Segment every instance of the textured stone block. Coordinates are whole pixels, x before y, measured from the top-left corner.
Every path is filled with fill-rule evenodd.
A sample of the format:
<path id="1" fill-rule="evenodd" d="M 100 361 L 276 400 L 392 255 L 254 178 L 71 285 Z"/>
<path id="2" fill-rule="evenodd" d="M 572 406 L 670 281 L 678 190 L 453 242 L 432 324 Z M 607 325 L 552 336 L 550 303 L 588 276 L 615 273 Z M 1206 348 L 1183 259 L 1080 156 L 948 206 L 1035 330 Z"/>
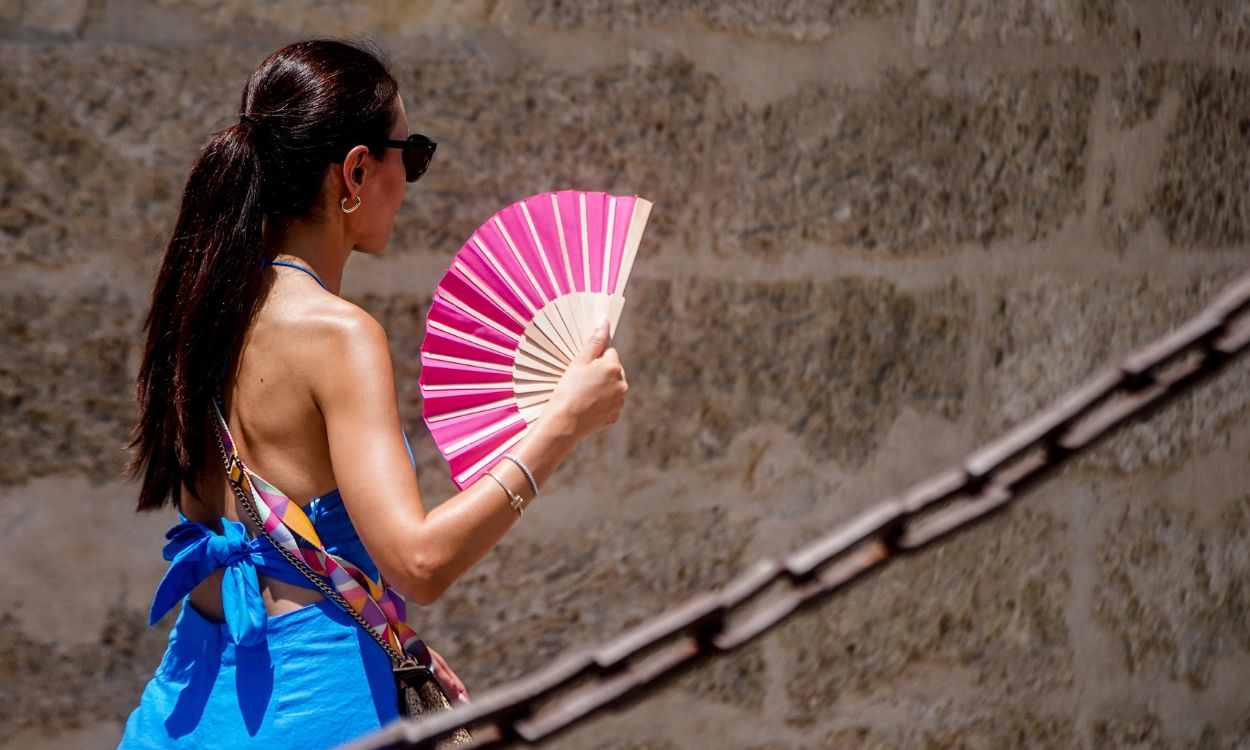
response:
<path id="1" fill-rule="evenodd" d="M 1112 123 L 1122 129 L 1132 128 L 1142 121 L 1154 117 L 1161 103 L 1173 66 L 1166 63 L 1152 62 L 1114 71 L 1108 78 L 1107 84 L 1110 103 L 1110 118 Z"/>
<path id="2" fill-rule="evenodd" d="M 614 30 L 631 28 L 683 25 L 690 22 L 705 24 L 715 30 L 747 35 L 778 36 L 801 41 L 816 40 L 829 36 L 835 30 L 856 19 L 898 15 L 904 4 L 898 0 L 849 0 L 833 3 L 781 3 L 759 0 L 724 4 L 713 0 L 685 0 L 681 2 L 663 2 L 659 0 L 595 0 L 591 2 L 571 2 L 567 0 L 530 0 L 505 5 L 504 9 L 511 20 L 538 24 L 563 29 L 585 29 Z"/>
<path id="3" fill-rule="evenodd" d="M 597 746 L 595 750 L 677 750 L 680 746 L 665 741 L 635 740 L 630 740 L 611 740 L 602 744 Z"/>
<path id="4" fill-rule="evenodd" d="M 128 456 L 123 448 L 138 412 L 135 402 L 135 361 L 142 344 L 141 312 L 129 298 L 105 285 L 82 293 L 51 296 L 37 292 L 11 292 L 0 295 L 0 403 L 4 420 L 0 428 L 0 484 L 13 483 L 56 472 L 79 471 L 96 478 L 118 477 Z"/>
<path id="5" fill-rule="evenodd" d="M 1073 653 L 1065 611 L 1070 584 L 1065 546 L 1066 523 L 1029 506 L 1017 506 L 985 522 L 970 533 L 957 535 L 913 556 L 895 561 L 879 573 L 808 613 L 800 614 L 780 630 L 780 640 L 792 659 L 786 691 L 791 703 L 788 721 L 805 726 L 823 719 L 844 702 L 862 698 L 878 703 L 920 691 L 914 699 L 923 702 L 948 697 L 942 688 L 931 687 L 926 694 L 922 675 L 927 671 L 941 675 L 940 684 L 965 683 L 982 704 L 1025 706 L 1040 692 L 1066 688 L 1073 680 Z"/>
<path id="6" fill-rule="evenodd" d="M 1178 247 L 1223 247 L 1244 242 L 1250 235 L 1250 201 L 1244 176 L 1250 165 L 1246 156 L 1250 143 L 1250 91 L 1237 70 L 1204 67 L 1191 63 L 1153 63 L 1116 72 L 1110 79 L 1112 123 L 1127 129 L 1155 116 L 1168 96 L 1180 102 L 1170 121 L 1157 172 L 1150 180 L 1142 212 L 1160 221 L 1170 241 Z"/>
<path id="7" fill-rule="evenodd" d="M 1188 16 L 1188 32 L 1192 39 L 1211 43 L 1215 46 L 1240 52 L 1250 51 L 1250 6 L 1240 2 L 1228 2 L 1224 0 L 1180 0 L 1178 4 Z"/>
<path id="8" fill-rule="evenodd" d="M 410 189 L 390 244 L 394 252 L 435 251 L 450 257 L 480 224 L 503 205 L 544 190 L 574 187 L 643 194 L 657 203 L 646 237 L 650 245 L 696 235 L 697 201 L 691 201 L 706 154 L 706 110 L 714 79 L 681 59 L 642 55 L 633 63 L 576 74 L 544 72 L 531 66 L 498 66 L 468 46 L 424 40 L 391 55 L 413 127 L 441 142 L 431 173 Z M 0 133 L 0 260 L 60 266 L 106 250 L 128 260 L 158 256 L 174 220 L 189 168 L 209 133 L 236 123 L 241 87 L 265 53 L 209 46 L 173 53 L 136 46 L 74 44 L 52 47 L 9 45 L 0 48 L 0 95 L 7 103 Z"/>
<path id="9" fill-rule="evenodd" d="M 1051 273 L 1004 281 L 993 293 L 986 345 L 990 346 L 986 409 L 981 429 L 987 438 L 1012 427 L 1084 381 L 1098 369 L 1173 329 L 1210 302 L 1231 278 L 1211 275 L 1182 281 L 1154 281 L 1150 276 L 1135 278 L 1064 278 Z M 1091 453 L 1075 460 L 1077 465 L 1088 468 L 1129 472 L 1149 466 L 1177 468 L 1195 454 L 1226 445 L 1230 427 L 1243 423 L 1250 408 L 1250 361 L 1233 362 L 1216 378 L 1166 406 L 1145 422 L 1127 425 Z"/>
<path id="10" fill-rule="evenodd" d="M 682 461 L 702 461 L 723 455 L 736 434 L 763 421 L 779 424 L 800 437 L 813 458 L 859 464 L 869 457 L 903 406 L 955 418 L 963 411 L 969 304 L 966 291 L 957 283 L 929 291 L 905 293 L 879 280 L 850 279 L 833 282 L 733 282 L 691 278 L 639 283 L 630 294 L 631 316 L 649 352 L 629 365 L 630 404 L 622 419 L 628 426 L 629 458 L 646 460 L 663 468 Z"/>
<path id="11" fill-rule="evenodd" d="M 237 122 L 238 95 L 255 61 L 252 54 L 204 46 L 186 54 L 112 44 L 46 46 L 0 45 L 0 97 L 5 103 L 5 116 L 0 119 L 0 262 L 20 262 L 46 266 L 63 266 L 105 253 L 127 263 L 135 273 L 148 273 L 168 237 L 192 160 L 210 132 Z"/>
<path id="12" fill-rule="evenodd" d="M 1095 187 L 1100 182 L 1101 194 L 1095 208 L 1095 218 L 1100 237 L 1106 247 L 1122 255 L 1145 226 L 1150 215 L 1149 203 L 1155 190 L 1162 156 L 1180 104 L 1180 96 L 1163 88 L 1168 66 L 1158 63 L 1114 71 L 1103 83 L 1107 104 L 1100 118 L 1092 127 L 1096 145 L 1091 156 Z"/>
<path id="13" fill-rule="evenodd" d="M 46 0 L 38 3 L 4 2 L 0 3 L 0 21 L 4 22 L 10 29 L 61 36 L 74 36 L 80 33 L 91 13 L 91 3 L 86 0 Z"/>
<path id="14" fill-rule="evenodd" d="M 772 689 L 767 680 L 767 665 L 764 650 L 758 641 L 741 648 L 737 651 L 706 663 L 682 678 L 670 690 L 690 694 L 699 698 L 731 706 L 740 711 L 758 714 L 763 708 L 767 693 Z"/>
<path id="15" fill-rule="evenodd" d="M 1097 78 L 1069 70 L 993 77 L 981 82 L 950 80 L 943 73 L 889 74 L 875 90 L 834 90 L 808 85 L 799 93 L 757 110 L 741 105 L 718 114 L 714 136 L 717 154 L 708 196 L 719 245 L 772 253 L 795 244 L 843 245 L 900 252 L 932 251 L 957 243 L 1041 238 L 1082 210 L 1088 121 Z"/>
<path id="16" fill-rule="evenodd" d="M 1072 724 L 1063 718 L 1014 708 L 995 712 L 973 709 L 961 716 L 955 711 L 937 713 L 917 722 L 902 722 L 892 728 L 862 726 L 837 730 L 829 734 L 819 747 L 831 749 L 854 748 L 858 750 L 939 750 L 947 748 L 992 748 L 1006 750 L 1068 750 L 1076 746 Z"/>
<path id="17" fill-rule="evenodd" d="M 547 190 L 574 188 L 642 195 L 655 202 L 643 242 L 649 257 L 663 246 L 673 245 L 678 252 L 706 229 L 699 219 L 703 202 L 696 197 L 704 184 L 708 157 L 707 113 L 722 94 L 714 79 L 681 58 L 640 53 L 634 62 L 571 74 L 545 72 L 531 65 L 494 65 L 484 56 L 462 47 L 401 58 L 396 54 L 395 71 L 400 80 L 411 127 L 441 142 L 428 174 L 410 189 L 390 244 L 394 252 L 436 252 L 450 259 L 474 230 L 504 205 Z"/>
<path id="18" fill-rule="evenodd" d="M 1250 91 L 1243 73 L 1240 77 L 1237 71 L 1185 68 L 1173 73 L 1173 85 L 1181 96 L 1181 106 L 1170 133 L 1151 200 L 1151 210 L 1163 223 L 1170 242 L 1181 247 L 1216 247 L 1244 243 L 1250 235 L 1250 187 L 1245 176 L 1250 170 Z"/>
<path id="19" fill-rule="evenodd" d="M 887 726 L 857 726 L 832 732 L 819 747 L 831 749 L 884 750 L 966 748 L 997 748 L 1027 750 L 1039 748 L 1098 750 L 1239 750 L 1250 737 L 1250 722 L 1243 728 L 1224 732 L 1208 725 L 1195 734 L 1184 736 L 1177 730 L 1169 731 L 1154 714 L 1097 717 L 1079 731 L 1070 717 L 1049 715 L 1024 709 L 1010 709 L 991 712 L 976 707 L 927 715 L 923 721 Z"/>
<path id="20" fill-rule="evenodd" d="M 23 0 L 0 0 L 0 23 L 4 23 L 6 28 L 12 28 L 20 20 L 23 10 Z"/>
<path id="21" fill-rule="evenodd" d="M 1250 653 L 1250 545 L 1250 495 L 1225 506 L 1213 523 L 1200 521 L 1193 510 L 1127 503 L 1114 531 L 1099 548 L 1095 594 L 1095 617 L 1109 628 L 1120 645 L 1128 671 L 1183 681 L 1198 690 L 1206 686 L 1216 663 L 1230 647 Z"/>
<path id="22" fill-rule="evenodd" d="M 1018 39 L 1035 39 L 1047 42 L 1070 43 L 1084 36 L 1097 36 L 1107 31 L 1115 23 L 1118 3 L 1112 0 L 917 0 L 914 36 L 918 44 L 940 47 L 956 39 L 981 40 L 994 40 L 1002 44 Z"/>
<path id="23" fill-rule="evenodd" d="M 349 3 L 325 2 L 321 0 L 282 0 L 260 3 L 235 0 L 227 2 L 203 0 L 148 0 L 148 5 L 186 11 L 189 17 L 218 29 L 245 30 L 257 29 L 278 30 L 304 38 L 324 36 L 347 36 L 364 32 L 371 35 L 415 33 L 428 24 L 481 23 L 489 19 L 492 3 L 487 0 L 462 0 L 449 4 L 434 0 L 411 0 L 399 6 L 388 0 L 367 0 Z"/>
<path id="24" fill-rule="evenodd" d="M 1116 750 L 1123 748 L 1127 750 L 1169 750 L 1173 748 L 1188 750 L 1242 750 L 1250 741 L 1250 719 L 1246 719 L 1229 729 L 1220 730 L 1208 724 L 1189 736 L 1177 736 L 1183 733 L 1167 726 L 1154 713 L 1100 717 L 1090 723 L 1084 747 L 1094 750 L 1105 748 Z"/>
<path id="25" fill-rule="evenodd" d="M 545 537 L 507 538 L 430 608 L 414 608 L 410 618 L 429 643 L 443 654 L 471 689 L 498 684 L 544 665 L 568 649 L 597 645 L 694 594 L 723 583 L 745 563 L 742 556 L 753 535 L 753 523 L 732 520 L 722 508 L 700 511 L 674 511 L 639 520 L 608 521 Z M 760 672 L 742 676 L 747 703 L 762 691 Z M 725 694 L 717 685 L 718 672 L 692 678 L 711 695 Z M 744 701 L 736 693 L 727 699 L 738 705 Z"/>
<path id="26" fill-rule="evenodd" d="M 32 728 L 20 731 L 10 737 L 9 742 L 12 747 L 19 747 L 25 750 L 89 750 L 114 748 L 123 731 L 123 724 L 116 720 L 107 720 L 86 724 L 71 730 L 52 730 Z"/>
<path id="27" fill-rule="evenodd" d="M 123 608 L 112 610 L 96 641 L 71 648 L 33 638 L 21 630 L 10 615 L 0 616 L 0 639 L 6 646 L 0 650 L 0 700 L 6 709 L 0 713 L 0 743 L 7 743 L 20 730 L 31 729 L 59 732 L 89 726 L 103 720 L 124 720 L 138 703 L 142 689 L 160 661 L 173 619 L 168 617 L 165 627 L 147 628 L 145 613 Z M 116 744 L 118 737 L 100 737 L 98 747 L 110 747 Z"/>

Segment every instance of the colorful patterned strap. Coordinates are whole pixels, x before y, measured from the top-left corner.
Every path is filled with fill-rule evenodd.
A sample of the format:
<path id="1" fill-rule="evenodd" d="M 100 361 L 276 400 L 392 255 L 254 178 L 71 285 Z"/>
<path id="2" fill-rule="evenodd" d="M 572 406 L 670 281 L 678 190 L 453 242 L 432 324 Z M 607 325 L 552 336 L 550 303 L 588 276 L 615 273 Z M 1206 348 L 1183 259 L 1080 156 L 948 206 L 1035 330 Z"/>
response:
<path id="1" fill-rule="evenodd" d="M 266 531 L 279 544 L 304 561 L 316 573 L 326 577 L 343 598 L 360 614 L 371 630 L 401 653 L 410 656 L 426 667 L 432 663 L 426 646 L 406 622 L 406 604 L 404 598 L 380 578 L 377 583 L 351 562 L 327 552 L 305 511 L 274 486 L 249 469 L 238 454 L 218 401 L 213 399 L 213 408 L 218 420 L 218 429 L 224 446 L 233 460 L 230 479 L 243 485 L 250 494 Z"/>

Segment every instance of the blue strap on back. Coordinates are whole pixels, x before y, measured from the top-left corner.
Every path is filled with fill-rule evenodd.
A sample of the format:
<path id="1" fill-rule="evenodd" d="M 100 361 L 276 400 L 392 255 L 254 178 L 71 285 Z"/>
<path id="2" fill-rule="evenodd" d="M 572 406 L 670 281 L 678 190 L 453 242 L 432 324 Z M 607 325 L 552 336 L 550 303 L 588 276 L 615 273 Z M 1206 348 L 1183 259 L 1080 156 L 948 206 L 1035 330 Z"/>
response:
<path id="1" fill-rule="evenodd" d="M 310 275 L 327 291 L 329 291 L 328 286 L 313 272 L 309 269 L 299 265 L 283 261 L 267 260 L 266 262 L 271 265 L 281 265 L 298 269 Z"/>

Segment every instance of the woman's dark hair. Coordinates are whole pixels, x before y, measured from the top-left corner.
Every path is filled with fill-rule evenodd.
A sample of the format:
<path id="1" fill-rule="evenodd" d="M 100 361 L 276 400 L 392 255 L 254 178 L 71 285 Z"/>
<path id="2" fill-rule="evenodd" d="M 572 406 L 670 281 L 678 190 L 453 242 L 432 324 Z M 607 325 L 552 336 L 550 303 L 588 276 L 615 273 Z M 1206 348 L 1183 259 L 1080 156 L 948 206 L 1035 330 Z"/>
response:
<path id="1" fill-rule="evenodd" d="M 304 216 L 318 210 L 326 170 L 357 144 L 368 144 L 376 157 L 383 154 L 377 143 L 389 137 L 398 113 L 393 104 L 399 88 L 380 52 L 364 44 L 332 40 L 310 40 L 291 44 L 271 54 L 249 78 L 242 93 L 239 123 L 213 134 L 202 148 L 188 176 L 178 216 L 158 273 L 146 322 L 147 341 L 135 390 L 141 413 L 126 447 L 133 451 L 124 471 L 131 478 L 143 477 L 137 510 L 152 510 L 180 502 L 184 483 L 193 493 L 205 462 L 204 448 L 210 427 L 210 406 L 221 367 L 237 353 L 266 289 L 261 242 L 263 216 Z"/>

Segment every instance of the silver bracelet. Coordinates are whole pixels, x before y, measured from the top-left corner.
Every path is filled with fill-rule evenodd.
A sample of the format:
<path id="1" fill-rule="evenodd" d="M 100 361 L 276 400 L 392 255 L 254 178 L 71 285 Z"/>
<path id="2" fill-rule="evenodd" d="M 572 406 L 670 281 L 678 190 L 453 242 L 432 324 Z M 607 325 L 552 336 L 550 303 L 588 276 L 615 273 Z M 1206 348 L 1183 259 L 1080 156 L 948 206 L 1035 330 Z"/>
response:
<path id="1" fill-rule="evenodd" d="M 536 500 L 539 494 L 537 483 L 533 475 L 526 465 L 519 459 L 511 454 L 506 453 L 501 457 L 511 461 L 518 466 L 525 475 L 533 490 L 533 499 Z"/>
<path id="2" fill-rule="evenodd" d="M 503 488 L 509 499 L 509 504 L 517 513 L 519 517 L 523 515 L 523 497 L 514 492 L 498 477 L 489 471 L 485 474 L 493 479 Z"/>

